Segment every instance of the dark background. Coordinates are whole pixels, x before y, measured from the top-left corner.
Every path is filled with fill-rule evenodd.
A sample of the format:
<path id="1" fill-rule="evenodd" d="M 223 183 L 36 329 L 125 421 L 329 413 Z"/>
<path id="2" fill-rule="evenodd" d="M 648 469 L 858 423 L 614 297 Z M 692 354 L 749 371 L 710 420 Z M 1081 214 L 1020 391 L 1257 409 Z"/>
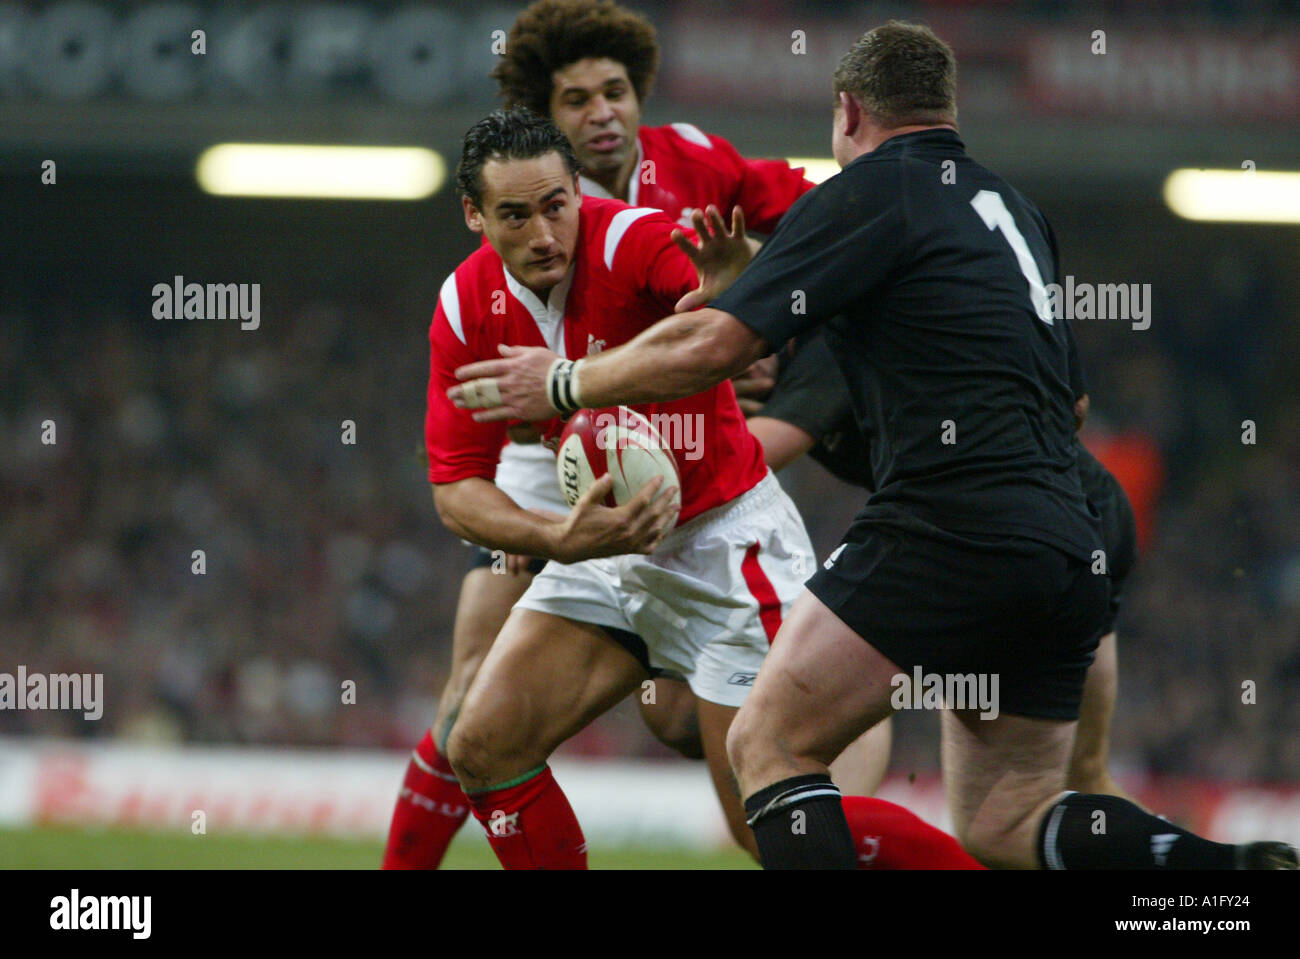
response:
<path id="1" fill-rule="evenodd" d="M 432 146 L 453 166 L 464 130 L 493 105 L 488 44 L 519 7 L 438 3 L 442 25 L 414 19 L 384 47 L 375 37 L 406 8 L 382 3 L 345 5 L 358 53 L 346 55 L 348 30 L 335 30 L 331 57 L 313 45 L 313 24 L 338 15 L 339 4 L 158 4 L 148 16 L 171 15 L 151 41 L 143 4 L 0 4 L 0 670 L 105 672 L 107 710 L 97 724 L 61 712 L 0 712 L 0 733 L 174 741 L 410 747 L 431 718 L 448 659 L 454 603 L 468 553 L 438 522 L 416 453 L 422 439 L 428 322 L 443 278 L 475 245 L 450 186 L 419 202 L 260 200 L 205 196 L 192 176 L 196 155 L 213 142 L 251 141 Z M 1118 767 L 1237 780 L 1300 778 L 1300 289 L 1297 227 L 1189 223 L 1166 208 L 1159 186 L 1174 167 L 1300 169 L 1300 16 L 1294 3 L 971 3 L 633 4 L 658 24 L 666 63 L 642 122 L 691 121 L 755 156 L 829 156 L 829 73 L 853 36 L 894 14 L 928 21 L 955 47 L 961 66 L 961 131 L 973 155 L 1007 177 L 1045 211 L 1061 243 L 1063 272 L 1092 283 L 1151 283 L 1155 308 L 1149 331 L 1112 320 L 1076 324 L 1094 403 L 1088 445 L 1143 480 L 1144 545 L 1120 625 L 1121 693 L 1113 739 Z M 261 283 L 261 329 L 241 332 L 238 320 L 153 320 L 151 288 L 179 274 L 192 282 Z M 831 550 L 863 496 L 805 462 L 782 474 L 823 556 Z M 566 747 L 589 753 L 665 755 L 623 707 Z M 932 769 L 938 757 L 932 716 L 901 716 L 893 769 Z M 1058 48 L 1088 50 L 1094 29 L 1105 29 L 1114 76 L 1088 79 Z M 208 55 L 186 59 L 188 24 L 207 29 Z M 805 60 L 788 55 L 792 29 L 807 33 Z M 339 707 L 339 683 L 357 682 L 357 706 Z M 206 550 L 207 575 L 190 574 L 191 550 Z M 342 420 L 357 422 L 357 445 L 340 444 Z M 40 444 L 41 421 L 56 421 L 58 443 Z M 57 183 L 40 183 L 44 159 L 57 161 Z M 1242 420 L 1256 422 L 1258 443 L 1242 445 Z M 1257 683 L 1257 704 L 1241 703 L 1244 680 Z"/>

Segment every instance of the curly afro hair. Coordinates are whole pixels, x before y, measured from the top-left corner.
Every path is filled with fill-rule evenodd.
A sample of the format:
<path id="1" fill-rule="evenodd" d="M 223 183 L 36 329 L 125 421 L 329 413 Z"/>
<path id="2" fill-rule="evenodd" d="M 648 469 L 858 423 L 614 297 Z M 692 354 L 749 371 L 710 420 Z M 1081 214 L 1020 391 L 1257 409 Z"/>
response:
<path id="1" fill-rule="evenodd" d="M 523 106 L 543 116 L 549 116 L 554 71 L 585 58 L 608 58 L 623 64 L 640 103 L 644 103 L 651 92 L 659 64 L 659 48 L 654 27 L 645 18 L 609 0 L 537 0 L 518 16 L 506 39 L 506 53 L 491 74 L 507 106 Z"/>

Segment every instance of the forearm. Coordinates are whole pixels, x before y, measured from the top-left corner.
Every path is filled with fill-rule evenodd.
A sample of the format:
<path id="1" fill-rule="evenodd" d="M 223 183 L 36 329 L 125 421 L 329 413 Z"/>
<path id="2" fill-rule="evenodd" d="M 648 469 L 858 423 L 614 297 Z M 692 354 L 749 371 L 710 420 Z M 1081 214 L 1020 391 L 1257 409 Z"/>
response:
<path id="1" fill-rule="evenodd" d="M 750 431 L 759 441 L 763 448 L 765 462 L 774 471 L 781 470 L 817 445 L 814 437 L 795 425 L 781 420 L 759 414 L 749 418 L 746 422 Z"/>
<path id="2" fill-rule="evenodd" d="M 697 394 L 740 372 L 769 351 L 767 344 L 728 314 L 707 308 L 662 319 L 626 345 L 585 358 L 580 369 L 579 384 L 583 405 L 590 408 L 674 400 Z"/>
<path id="3" fill-rule="evenodd" d="M 456 535 L 489 549 L 499 549 L 505 552 L 548 559 L 555 559 L 557 521 L 545 518 L 522 508 L 491 482 L 483 478 L 476 477 L 433 487 L 434 502 L 441 520 Z"/>

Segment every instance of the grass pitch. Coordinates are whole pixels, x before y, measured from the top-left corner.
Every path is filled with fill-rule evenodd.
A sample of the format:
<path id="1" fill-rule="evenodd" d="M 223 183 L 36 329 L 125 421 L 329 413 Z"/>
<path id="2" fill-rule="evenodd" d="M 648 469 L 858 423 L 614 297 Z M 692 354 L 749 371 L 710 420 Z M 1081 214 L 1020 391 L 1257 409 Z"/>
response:
<path id="1" fill-rule="evenodd" d="M 139 831 L 122 829 L 82 829 L 61 827 L 0 830 L 0 869 L 323 869 L 377 869 L 382 856 L 382 843 L 376 840 L 276 837 Z M 590 849 L 589 862 L 591 869 L 713 870 L 758 868 L 739 848 L 710 852 L 665 848 L 611 847 Z M 485 843 L 462 837 L 453 842 L 444 861 L 443 869 L 483 870 L 501 868 Z"/>

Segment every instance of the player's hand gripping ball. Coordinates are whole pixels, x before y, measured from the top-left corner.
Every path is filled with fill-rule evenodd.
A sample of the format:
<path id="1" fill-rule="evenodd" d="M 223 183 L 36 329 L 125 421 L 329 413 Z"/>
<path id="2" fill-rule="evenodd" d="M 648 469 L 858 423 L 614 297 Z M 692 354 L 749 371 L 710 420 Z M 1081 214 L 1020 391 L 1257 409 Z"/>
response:
<path id="1" fill-rule="evenodd" d="M 674 509 L 681 511 L 680 476 L 673 453 L 660 434 L 645 416 L 625 406 L 598 409 L 582 409 L 571 416 L 560 437 L 557 455 L 557 473 L 562 492 L 569 505 L 573 506 L 592 484 L 607 473 L 613 477 L 613 488 L 604 505 L 612 507 L 627 504 L 654 475 L 664 478 L 660 490 L 673 489 Z"/>

